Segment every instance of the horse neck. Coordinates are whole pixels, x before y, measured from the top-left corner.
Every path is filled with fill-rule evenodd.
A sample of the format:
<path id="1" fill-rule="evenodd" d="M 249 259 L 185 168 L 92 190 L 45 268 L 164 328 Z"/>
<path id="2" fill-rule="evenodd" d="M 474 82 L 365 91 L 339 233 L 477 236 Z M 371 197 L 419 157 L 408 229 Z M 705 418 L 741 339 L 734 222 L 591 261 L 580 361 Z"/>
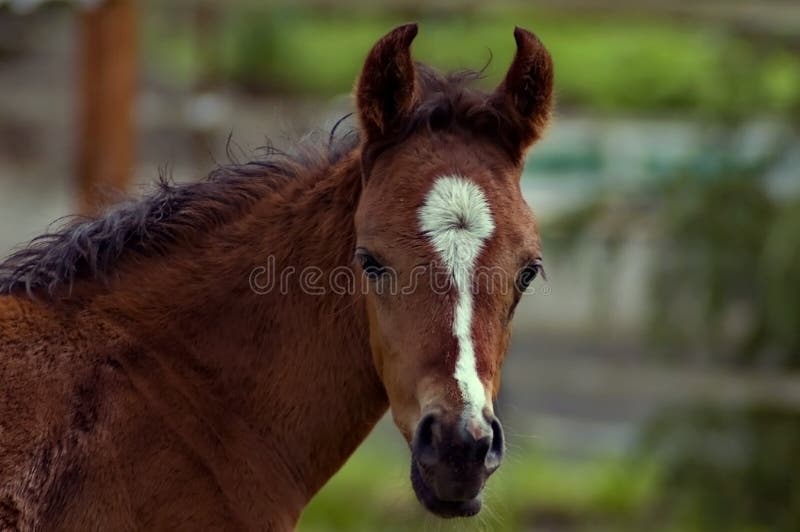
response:
<path id="1" fill-rule="evenodd" d="M 169 388 L 179 380 L 183 395 L 191 394 L 190 407 L 208 423 L 204 429 L 219 435 L 237 434 L 224 444 L 245 454 L 254 482 L 267 481 L 263 488 L 271 493 L 256 496 L 262 506 L 271 500 L 271 512 L 297 512 L 354 451 L 387 408 L 387 399 L 372 362 L 363 300 L 353 294 L 311 293 L 298 285 L 302 268 L 315 267 L 325 275 L 337 268 L 350 268 L 355 237 L 353 219 L 361 187 L 359 158 L 356 152 L 335 165 L 287 183 L 284 188 L 268 194 L 238 220 L 218 230 L 199 246 L 136 266 L 136 283 L 121 288 L 102 305 L 133 319 L 137 336 L 159 360 L 143 378 Z M 253 271 L 269 274 L 270 267 L 276 276 L 284 274 L 286 290 L 276 283 L 272 290 L 252 289 Z M 184 434 L 196 446 L 203 434 Z"/>

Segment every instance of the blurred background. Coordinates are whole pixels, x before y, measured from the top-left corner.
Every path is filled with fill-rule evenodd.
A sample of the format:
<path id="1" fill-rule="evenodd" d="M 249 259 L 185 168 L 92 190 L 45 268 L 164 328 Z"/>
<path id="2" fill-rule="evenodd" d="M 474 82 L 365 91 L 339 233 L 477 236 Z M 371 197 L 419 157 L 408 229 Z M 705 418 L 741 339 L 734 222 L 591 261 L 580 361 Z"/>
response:
<path id="1" fill-rule="evenodd" d="M 177 180 L 199 179 L 230 156 L 246 160 L 267 144 L 287 149 L 298 136 L 315 128 L 325 130 L 352 107 L 349 92 L 370 45 L 394 25 L 414 19 L 422 25 L 414 47 L 417 58 L 445 70 L 486 67 L 485 87 L 497 84 L 511 60 L 515 24 L 536 31 L 555 57 L 558 106 L 551 132 L 532 150 L 523 179 L 524 193 L 542 223 L 548 283 L 537 281 L 518 311 L 498 409 L 507 428 L 508 460 L 488 484 L 485 509 L 476 520 L 445 523 L 425 514 L 414 499 L 407 477 L 409 451 L 387 419 L 311 504 L 300 523 L 300 531 L 346 530 L 717 531 L 796 531 L 800 529 L 800 323 L 800 3 L 793 0 L 530 0 L 522 2 L 433 0 L 273 2 L 204 0 L 43 2 L 32 0 L 0 0 L 0 256 L 45 230 L 49 222 L 69 213 L 97 211 L 115 195 L 97 191 L 115 187 L 140 195 L 163 169 Z"/>

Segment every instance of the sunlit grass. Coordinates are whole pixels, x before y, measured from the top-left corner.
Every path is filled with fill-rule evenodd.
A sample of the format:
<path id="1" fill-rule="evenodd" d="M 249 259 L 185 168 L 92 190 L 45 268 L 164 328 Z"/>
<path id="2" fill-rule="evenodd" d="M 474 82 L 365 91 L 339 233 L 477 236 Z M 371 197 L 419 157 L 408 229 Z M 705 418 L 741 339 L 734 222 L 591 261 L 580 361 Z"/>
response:
<path id="1" fill-rule="evenodd" d="M 434 531 L 467 530 L 518 531 L 553 522 L 569 523 L 572 529 L 603 530 L 607 525 L 616 530 L 631 528 L 636 524 L 651 495 L 655 476 L 655 468 L 621 459 L 571 459 L 545 454 L 528 441 L 510 450 L 503 466 L 487 484 L 483 511 L 475 519 L 442 520 L 427 514 L 415 499 L 408 479 L 409 453 L 399 441 L 400 437 L 379 429 L 355 454 L 343 468 L 314 499 L 304 514 L 299 527 L 300 532 L 336 530 L 361 531 L 387 530 L 394 531 L 427 530 Z"/>

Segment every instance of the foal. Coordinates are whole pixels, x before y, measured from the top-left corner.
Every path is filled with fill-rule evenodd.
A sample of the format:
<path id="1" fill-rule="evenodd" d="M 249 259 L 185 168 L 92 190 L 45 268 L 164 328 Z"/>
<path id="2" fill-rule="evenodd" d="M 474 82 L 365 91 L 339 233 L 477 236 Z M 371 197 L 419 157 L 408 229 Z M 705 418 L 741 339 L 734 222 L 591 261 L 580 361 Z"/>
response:
<path id="1" fill-rule="evenodd" d="M 411 484 L 423 506 L 439 516 L 469 516 L 480 511 L 483 484 L 500 464 L 504 450 L 503 433 L 493 411 L 513 311 L 523 291 L 541 268 L 539 232 L 518 185 L 526 149 L 541 135 L 551 109 L 552 66 L 549 54 L 533 34 L 516 28 L 517 53 L 503 83 L 491 94 L 467 88 L 468 75 L 445 77 L 412 61 L 409 49 L 418 27 L 407 24 L 388 33 L 369 52 L 355 92 L 360 129 L 323 148 L 300 147 L 297 154 L 218 169 L 204 182 L 186 185 L 163 184 L 157 193 L 43 237 L 8 258 L 0 268 L 0 529 L 128 530 L 137 529 L 293 529 L 304 506 L 350 456 L 388 408 L 411 449 Z"/>

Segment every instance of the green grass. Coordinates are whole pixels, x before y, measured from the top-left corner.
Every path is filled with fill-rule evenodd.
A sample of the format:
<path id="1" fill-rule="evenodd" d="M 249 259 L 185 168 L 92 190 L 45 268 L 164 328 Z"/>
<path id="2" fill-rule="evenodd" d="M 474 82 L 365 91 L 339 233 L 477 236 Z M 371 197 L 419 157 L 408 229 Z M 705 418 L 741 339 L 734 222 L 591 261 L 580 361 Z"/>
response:
<path id="1" fill-rule="evenodd" d="M 409 456 L 398 435 L 378 431 L 354 455 L 337 475 L 323 488 L 304 513 L 299 528 L 301 532 L 336 530 L 360 531 L 469 530 L 517 531 L 555 521 L 568 523 L 572 530 L 621 530 L 634 527 L 648 503 L 655 477 L 655 469 L 619 459 L 572 460 L 545 455 L 534 447 L 511 448 L 501 469 L 491 478 L 486 488 L 484 509 L 476 518 L 468 520 L 444 521 L 425 513 L 414 497 L 408 478 Z"/>
<path id="2" fill-rule="evenodd" d="M 395 25 L 413 18 L 421 23 L 421 32 L 414 44 L 416 57 L 443 69 L 480 68 L 493 56 L 487 72 L 487 86 L 495 85 L 505 71 L 515 48 L 511 30 L 517 24 L 535 30 L 552 52 L 557 70 L 557 93 L 563 106 L 578 106 L 599 111 L 667 112 L 673 110 L 722 117 L 795 112 L 800 100 L 800 59 L 794 54 L 767 46 L 759 49 L 719 28 L 629 16 L 604 17 L 539 11 L 484 8 L 450 14 L 427 12 L 404 15 L 382 11 L 311 10 L 278 8 L 225 10 L 211 35 L 206 36 L 205 53 L 191 47 L 201 39 L 188 28 L 151 17 L 145 29 L 150 61 L 165 79 L 190 81 L 199 75 L 257 90 L 321 96 L 346 93 L 353 84 L 365 55 L 375 40 Z"/>

